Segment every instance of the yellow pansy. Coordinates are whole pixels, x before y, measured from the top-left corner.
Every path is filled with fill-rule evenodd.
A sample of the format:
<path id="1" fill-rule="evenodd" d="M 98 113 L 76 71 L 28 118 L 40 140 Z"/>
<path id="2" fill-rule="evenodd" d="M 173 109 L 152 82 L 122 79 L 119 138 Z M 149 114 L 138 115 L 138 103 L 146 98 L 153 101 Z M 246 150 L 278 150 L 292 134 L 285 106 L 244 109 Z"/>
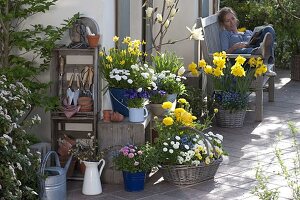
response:
<path id="1" fill-rule="evenodd" d="M 189 103 L 185 100 L 187 99 L 181 98 L 177 100 L 179 101 L 178 102 L 182 104 L 186 104 Z"/>
<path id="2" fill-rule="evenodd" d="M 239 55 L 238 56 L 235 60 L 236 62 L 242 65 L 245 63 L 246 60 L 247 59 Z"/>
<path id="3" fill-rule="evenodd" d="M 193 61 L 192 63 L 188 65 L 188 69 L 191 71 L 195 70 L 197 67 L 197 66 Z"/>
<path id="4" fill-rule="evenodd" d="M 174 120 L 170 117 L 165 117 L 163 120 L 163 124 L 167 126 L 171 126 L 174 122 Z"/>
<path id="5" fill-rule="evenodd" d="M 169 102 L 165 102 L 162 104 L 162 108 L 165 109 L 170 109 L 172 107 L 172 103 L 168 101 Z"/>
<path id="6" fill-rule="evenodd" d="M 205 60 L 203 59 L 201 59 L 201 61 L 200 59 L 198 63 L 199 67 L 201 67 L 202 68 L 206 66 L 207 64 Z"/>
<path id="7" fill-rule="evenodd" d="M 204 68 L 204 72 L 207 74 L 212 74 L 213 70 L 211 66 L 210 65 L 206 65 Z"/>
<path id="8" fill-rule="evenodd" d="M 114 36 L 113 39 L 114 42 L 116 42 L 120 39 L 119 38 L 118 36 Z"/>

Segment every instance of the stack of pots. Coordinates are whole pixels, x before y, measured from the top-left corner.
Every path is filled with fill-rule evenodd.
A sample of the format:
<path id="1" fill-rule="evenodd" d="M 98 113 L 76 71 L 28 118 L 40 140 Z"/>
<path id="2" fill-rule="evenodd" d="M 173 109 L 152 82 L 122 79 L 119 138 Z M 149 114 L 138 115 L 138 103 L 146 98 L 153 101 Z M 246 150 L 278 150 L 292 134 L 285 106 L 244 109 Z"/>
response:
<path id="1" fill-rule="evenodd" d="M 91 112 L 93 109 L 93 101 L 92 97 L 81 97 L 78 99 L 78 103 L 80 106 L 80 110 L 78 111 L 83 112 Z"/>

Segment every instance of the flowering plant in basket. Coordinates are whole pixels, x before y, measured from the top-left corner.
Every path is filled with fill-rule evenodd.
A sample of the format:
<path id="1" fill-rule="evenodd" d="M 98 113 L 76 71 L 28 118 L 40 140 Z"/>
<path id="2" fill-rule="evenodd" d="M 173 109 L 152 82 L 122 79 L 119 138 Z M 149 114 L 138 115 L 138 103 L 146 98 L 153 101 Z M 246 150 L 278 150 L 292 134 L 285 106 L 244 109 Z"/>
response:
<path id="1" fill-rule="evenodd" d="M 215 91 L 215 101 L 218 107 L 227 110 L 238 110 L 245 109 L 247 105 L 249 92 L 251 83 L 255 78 L 264 74 L 267 70 L 267 68 L 263 61 L 260 57 L 256 58 L 252 57 L 247 61 L 245 57 L 239 56 L 235 59 L 234 65 L 231 60 L 228 59 L 225 52 L 214 52 L 213 58 L 213 62 L 214 66 L 211 66 L 206 63 L 205 60 L 199 60 L 198 67 L 195 63 L 189 64 L 189 69 L 193 75 L 198 75 L 199 68 L 203 70 L 206 74 L 212 77 L 213 82 Z"/>
<path id="2" fill-rule="evenodd" d="M 79 159 L 80 161 L 97 162 L 101 159 L 103 158 L 104 152 L 100 151 L 100 148 L 99 148 L 97 139 L 89 133 L 88 134 L 88 139 L 82 139 L 79 141 L 74 145 L 72 147 L 70 150 L 70 153 L 75 157 Z"/>
<path id="3" fill-rule="evenodd" d="M 174 112 L 169 113 L 162 121 L 156 120 L 156 126 L 155 128 L 158 132 L 158 138 L 155 144 L 158 153 L 157 154 L 159 158 L 160 164 L 165 165 L 192 165 L 197 166 L 203 163 L 208 164 L 215 160 L 220 158 L 224 153 L 222 145 L 223 138 L 222 135 L 211 132 L 200 134 L 199 135 L 198 131 L 202 131 L 208 127 L 211 122 L 212 117 L 206 119 L 203 124 L 197 123 L 197 118 L 190 112 L 184 107 L 176 108 Z M 170 102 L 166 102 L 163 104 L 163 108 L 167 108 L 171 106 Z"/>
<path id="4" fill-rule="evenodd" d="M 130 89 L 131 88 L 146 88 L 151 85 L 152 79 L 152 75 L 155 71 L 146 64 L 142 64 L 142 62 L 144 55 L 141 51 L 141 46 L 143 42 L 139 40 L 133 40 L 129 37 L 125 37 L 122 42 L 125 47 L 123 49 L 119 44 L 119 37 L 115 36 L 113 39 L 117 47 L 111 49 L 107 52 L 104 50 L 99 53 L 100 55 L 99 59 L 100 65 L 100 69 L 105 79 L 108 83 L 110 87 Z"/>
<path id="5" fill-rule="evenodd" d="M 157 162 L 156 149 L 149 144 L 147 143 L 143 145 L 138 146 L 129 144 L 124 146 L 120 149 L 118 153 L 113 159 L 114 164 L 115 164 L 117 169 L 120 170 L 129 172 L 133 173 L 138 172 L 146 172 L 151 171 L 152 167 L 156 166 Z"/>

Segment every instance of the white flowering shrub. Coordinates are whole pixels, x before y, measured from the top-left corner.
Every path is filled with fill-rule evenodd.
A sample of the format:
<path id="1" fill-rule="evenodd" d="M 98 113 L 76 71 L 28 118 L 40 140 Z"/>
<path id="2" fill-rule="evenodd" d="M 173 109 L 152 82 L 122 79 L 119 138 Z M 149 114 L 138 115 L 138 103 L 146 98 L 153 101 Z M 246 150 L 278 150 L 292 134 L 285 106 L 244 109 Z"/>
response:
<path id="1" fill-rule="evenodd" d="M 37 172 L 39 167 L 40 161 L 37 156 L 30 153 L 29 146 L 29 142 L 27 139 L 28 135 L 25 130 L 27 130 L 33 125 L 40 122 L 39 116 L 34 116 L 32 120 L 26 121 L 21 120 L 22 116 L 31 108 L 29 96 L 31 91 L 24 87 L 22 83 L 18 82 L 14 84 L 9 81 L 3 74 L 0 78 L 0 159 L 0 199 L 38 199 L 38 176 Z"/>

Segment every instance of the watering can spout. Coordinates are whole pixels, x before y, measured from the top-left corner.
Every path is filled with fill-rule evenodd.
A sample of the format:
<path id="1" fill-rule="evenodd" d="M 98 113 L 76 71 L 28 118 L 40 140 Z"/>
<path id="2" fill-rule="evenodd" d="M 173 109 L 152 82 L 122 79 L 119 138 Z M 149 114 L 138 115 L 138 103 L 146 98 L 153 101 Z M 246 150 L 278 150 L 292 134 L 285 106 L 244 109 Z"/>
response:
<path id="1" fill-rule="evenodd" d="M 71 155 L 68 160 L 64 167 L 65 173 L 67 173 L 69 167 L 72 160 L 73 155 Z"/>

